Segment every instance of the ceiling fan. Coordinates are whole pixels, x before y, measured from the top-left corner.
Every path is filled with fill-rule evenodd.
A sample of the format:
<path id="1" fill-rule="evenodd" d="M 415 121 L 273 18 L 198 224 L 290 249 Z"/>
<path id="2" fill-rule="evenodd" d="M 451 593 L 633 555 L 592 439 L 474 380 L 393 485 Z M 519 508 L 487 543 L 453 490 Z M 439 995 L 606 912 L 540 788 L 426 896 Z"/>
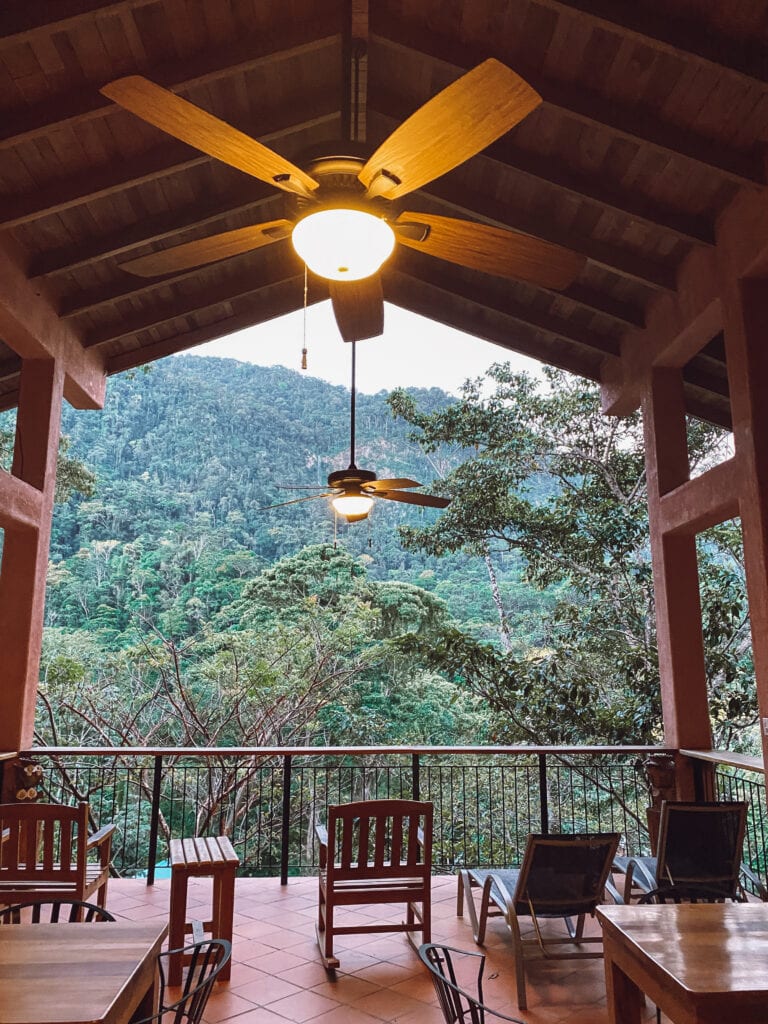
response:
<path id="1" fill-rule="evenodd" d="M 435 495 L 410 493 L 410 489 L 422 486 L 419 482 L 405 478 L 377 480 L 375 472 L 359 469 L 355 464 L 355 415 L 356 393 L 355 373 L 356 363 L 356 342 L 352 341 L 352 360 L 350 414 L 350 464 L 346 469 L 332 472 L 328 478 L 329 491 L 319 487 L 289 487 L 296 490 L 317 490 L 323 492 L 264 507 L 258 511 L 265 511 L 315 499 L 330 497 L 335 511 L 349 522 L 355 522 L 367 518 L 374 504 L 374 497 L 426 507 L 446 508 L 451 499 Z"/>
<path id="2" fill-rule="evenodd" d="M 125 77 L 105 85 L 100 91 L 120 106 L 167 133 L 228 164 L 290 194 L 294 201 L 291 216 L 213 235 L 122 263 L 123 269 L 144 277 L 184 270 L 257 249 L 290 236 L 296 250 L 310 270 L 327 279 L 339 328 L 346 341 L 376 336 L 383 332 L 383 293 L 378 272 L 397 242 L 410 248 L 485 273 L 555 289 L 566 288 L 582 270 L 584 258 L 564 248 L 518 232 L 458 218 L 401 210 L 392 203 L 468 160 L 519 123 L 541 103 L 541 97 L 519 75 L 495 59 L 488 59 L 435 95 L 405 121 L 367 159 L 355 152 L 357 144 L 347 143 L 310 161 L 304 170 L 239 130 L 164 88 L 140 76 Z"/>

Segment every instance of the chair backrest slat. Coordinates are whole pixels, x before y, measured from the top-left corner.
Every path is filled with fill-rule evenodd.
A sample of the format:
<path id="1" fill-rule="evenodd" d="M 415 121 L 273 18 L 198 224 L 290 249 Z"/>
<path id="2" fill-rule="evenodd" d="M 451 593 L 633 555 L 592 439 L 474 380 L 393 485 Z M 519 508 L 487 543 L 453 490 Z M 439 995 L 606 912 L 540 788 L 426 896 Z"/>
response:
<path id="1" fill-rule="evenodd" d="M 428 876 L 431 871 L 432 804 L 427 802 L 392 800 L 370 800 L 329 807 L 328 826 L 329 861 L 327 868 L 329 877 L 372 877 L 383 873 L 391 877 Z M 419 842 L 419 829 L 426 835 L 423 851 Z"/>
<path id="2" fill-rule="evenodd" d="M 63 805 L 28 803 L 0 805 L 0 835 L 8 836 L 0 845 L 0 880 L 5 884 L 14 882 L 49 881 L 65 884 L 75 883 L 85 873 L 87 834 L 88 806 L 85 802 L 75 807 Z"/>

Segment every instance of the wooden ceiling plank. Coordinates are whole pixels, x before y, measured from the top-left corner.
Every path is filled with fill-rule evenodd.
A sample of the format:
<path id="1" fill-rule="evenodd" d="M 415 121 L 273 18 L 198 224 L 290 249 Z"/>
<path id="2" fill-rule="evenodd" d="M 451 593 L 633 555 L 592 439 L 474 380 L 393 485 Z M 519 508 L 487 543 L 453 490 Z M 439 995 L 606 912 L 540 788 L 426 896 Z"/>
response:
<path id="1" fill-rule="evenodd" d="M 277 27 L 273 32 L 241 40 L 235 46 L 207 51 L 191 60 L 169 62 L 142 70 L 157 84 L 177 92 L 258 67 L 266 67 L 303 55 L 311 55 L 339 43 L 339 35 L 328 33 L 328 18 L 296 22 L 290 21 Z M 98 92 L 100 85 L 107 84 L 106 80 L 93 83 L 92 87 L 47 100 L 13 115 L 7 113 L 0 127 L 0 148 L 14 145 L 91 118 L 106 116 L 120 108 Z"/>
<path id="2" fill-rule="evenodd" d="M 180 318 L 190 316 L 275 285 L 281 285 L 288 281 L 301 279 L 297 272 L 297 258 L 282 257 L 270 259 L 260 277 L 251 268 L 206 290 L 198 289 L 193 297 L 183 296 L 170 303 L 159 303 L 149 310 L 121 316 L 110 326 L 93 331 L 86 335 L 84 346 L 87 351 L 92 351 L 96 347 L 120 340 Z M 155 287 L 169 282 L 154 282 Z M 297 305 L 302 295 L 297 292 Z"/>
<path id="3" fill-rule="evenodd" d="M 181 233 L 199 229 L 240 213 L 254 215 L 258 209 L 276 200 L 275 192 L 255 182 L 246 187 L 229 193 L 226 201 L 203 205 L 199 203 L 123 227 L 90 241 L 40 253 L 31 261 L 28 273 L 31 279 L 69 271 L 106 259 L 124 255 L 135 249 L 171 238 Z"/>
<path id="4" fill-rule="evenodd" d="M 740 185 L 766 185 L 766 169 L 759 154 L 747 153 L 729 148 L 693 131 L 663 120 L 657 112 L 621 104 L 571 82 L 561 82 L 515 60 L 515 70 L 541 95 L 544 105 L 566 116 L 673 155 L 695 162 Z M 387 13 L 377 7 L 372 14 L 372 37 L 379 44 L 395 51 L 394 62 L 398 50 L 412 56 L 417 53 L 452 66 L 459 75 L 490 56 L 509 61 L 509 54 L 502 52 L 502 46 L 476 48 L 458 39 L 442 36 L 419 25 Z"/>
<path id="5" fill-rule="evenodd" d="M 696 244 L 714 246 L 714 228 L 705 218 L 688 216 L 680 211 L 657 203 L 635 191 L 618 189 L 609 184 L 604 176 L 592 178 L 578 172 L 564 161 L 520 148 L 506 137 L 486 149 L 475 160 L 492 160 L 508 170 L 521 173 L 574 196 L 600 205 L 630 219 L 642 222 L 657 230 Z M 407 117 L 410 112 L 410 105 L 391 94 L 385 95 L 377 90 L 371 97 L 368 108 L 384 116 L 394 125 Z"/>
<path id="6" fill-rule="evenodd" d="M 573 346 L 564 345 L 547 347 L 515 332 L 497 313 L 495 317 L 483 316 L 483 308 L 475 306 L 475 310 L 464 308 L 465 299 L 459 305 L 451 292 L 417 281 L 409 276 L 392 271 L 384 277 L 385 299 L 420 315 L 514 351 L 595 381 L 599 379 L 600 362 L 593 351 L 589 356 L 579 356 Z"/>
<path id="7" fill-rule="evenodd" d="M 258 306 L 243 313 L 229 315 L 203 327 L 140 348 L 132 349 L 107 359 L 106 365 L 108 374 L 125 371 L 155 360 L 166 357 L 252 326 L 256 322 L 261 323 L 291 313 L 301 307 L 300 290 L 302 279 L 294 278 L 280 286 L 275 294 L 273 285 L 268 298 L 259 299 Z"/>
<path id="8" fill-rule="evenodd" d="M 504 296 L 474 283 L 469 284 L 460 276 L 441 266 L 431 266 L 434 262 L 416 254 L 408 253 L 399 257 L 397 266 L 398 272 L 407 274 L 416 281 L 447 292 L 474 303 L 523 325 L 604 355 L 618 355 L 620 351 L 620 336 L 606 336 L 586 329 L 570 320 L 561 318 L 516 300 L 507 292 Z"/>
<path id="9" fill-rule="evenodd" d="M 675 268 L 664 266 L 615 246 L 563 228 L 553 221 L 544 221 L 539 215 L 532 215 L 528 210 L 514 208 L 487 195 L 471 192 L 444 179 L 428 184 L 421 194 L 471 218 L 476 217 L 498 226 L 518 230 L 579 253 L 595 263 L 621 276 L 628 278 L 654 290 L 672 292 L 676 286 Z"/>
<path id="10" fill-rule="evenodd" d="M 149 152 L 134 160 L 117 162 L 87 175 L 81 174 L 23 195 L 6 196 L 0 204 L 0 228 L 10 228 L 58 213 L 71 207 L 133 187 L 142 183 L 178 173 L 212 159 L 180 143 L 173 143 Z M 306 98 L 306 109 L 275 111 L 275 116 L 259 139 L 265 143 L 270 143 L 321 124 L 327 124 L 338 118 L 337 97 L 314 94 Z M 274 127 L 287 122 L 287 127 Z"/>
<path id="11" fill-rule="evenodd" d="M 589 19 L 594 24 L 604 26 L 654 49 L 685 59 L 692 58 L 720 69 L 724 69 L 753 83 L 768 84 L 768 51 L 756 40 L 727 37 L 719 30 L 715 33 L 699 19 L 676 16 L 667 4 L 662 15 L 644 3 L 622 0 L 534 0 L 537 4 L 561 12 Z"/>
<path id="12" fill-rule="evenodd" d="M 0 12 L 0 47 L 26 42 L 37 32 L 51 33 L 71 30 L 80 22 L 123 13 L 156 2 L 156 0 L 56 0 L 56 2 L 6 4 Z"/>

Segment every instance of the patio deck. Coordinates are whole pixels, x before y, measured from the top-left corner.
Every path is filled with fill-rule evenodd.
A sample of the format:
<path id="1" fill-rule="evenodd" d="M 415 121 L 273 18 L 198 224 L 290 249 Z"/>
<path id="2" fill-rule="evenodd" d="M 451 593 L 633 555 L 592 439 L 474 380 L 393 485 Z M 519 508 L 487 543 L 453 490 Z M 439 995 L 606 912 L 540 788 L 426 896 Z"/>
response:
<path id="1" fill-rule="evenodd" d="M 234 1021 L 244 1024 L 378 1024 L 383 1021 L 401 1024 L 443 1024 L 430 979 L 403 934 L 343 935 L 337 942 L 341 966 L 334 976 L 321 967 L 314 934 L 318 887 L 314 877 L 293 878 L 282 888 L 277 878 L 245 878 L 237 879 L 232 981 L 218 984 L 207 1006 L 206 1024 Z M 514 1001 L 514 973 L 505 928 L 500 920 L 490 921 L 486 945 L 485 1000 L 493 1008 L 532 1024 L 607 1024 L 602 960 L 538 962 L 528 971 L 528 1011 L 519 1011 Z M 141 880 L 110 881 L 108 908 L 118 917 L 136 920 L 168 917 L 169 881 L 159 881 L 149 889 Z M 475 950 L 467 919 L 455 916 L 456 878 L 444 876 L 433 879 L 433 940 Z M 210 889 L 208 880 L 191 880 L 188 905 L 191 915 L 205 916 Z M 386 907 L 366 907 L 348 911 L 381 920 Z M 656 1008 L 647 1003 L 647 1020 L 654 1020 Z M 402 917 L 401 908 L 396 908 L 396 920 Z"/>

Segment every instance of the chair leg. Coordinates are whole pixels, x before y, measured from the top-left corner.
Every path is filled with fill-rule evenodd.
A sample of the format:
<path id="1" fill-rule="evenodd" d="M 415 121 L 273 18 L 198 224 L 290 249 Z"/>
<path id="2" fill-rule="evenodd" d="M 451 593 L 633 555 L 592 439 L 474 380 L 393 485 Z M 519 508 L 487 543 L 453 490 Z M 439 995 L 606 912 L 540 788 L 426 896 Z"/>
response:
<path id="1" fill-rule="evenodd" d="M 186 931 L 187 877 L 186 872 L 172 869 L 170 903 L 169 950 L 177 949 L 184 946 Z M 169 958 L 168 983 L 171 987 L 181 985 L 182 980 L 183 966 L 181 955 L 176 955 Z"/>
<path id="2" fill-rule="evenodd" d="M 527 998 L 524 965 L 524 952 L 519 924 L 516 912 L 512 906 L 507 906 L 505 912 L 505 919 L 512 936 L 513 951 L 515 970 L 517 997 L 517 1003 L 520 1010 L 527 1010 Z"/>
<path id="3" fill-rule="evenodd" d="M 459 918 L 463 916 L 464 902 L 464 872 L 460 870 L 458 873 L 457 898 L 456 914 Z"/>
<path id="4" fill-rule="evenodd" d="M 333 905 L 327 901 L 321 884 L 320 886 L 318 913 L 318 919 L 316 927 L 316 936 L 319 949 L 326 969 L 334 970 L 340 966 L 340 962 L 333 952 Z"/>

